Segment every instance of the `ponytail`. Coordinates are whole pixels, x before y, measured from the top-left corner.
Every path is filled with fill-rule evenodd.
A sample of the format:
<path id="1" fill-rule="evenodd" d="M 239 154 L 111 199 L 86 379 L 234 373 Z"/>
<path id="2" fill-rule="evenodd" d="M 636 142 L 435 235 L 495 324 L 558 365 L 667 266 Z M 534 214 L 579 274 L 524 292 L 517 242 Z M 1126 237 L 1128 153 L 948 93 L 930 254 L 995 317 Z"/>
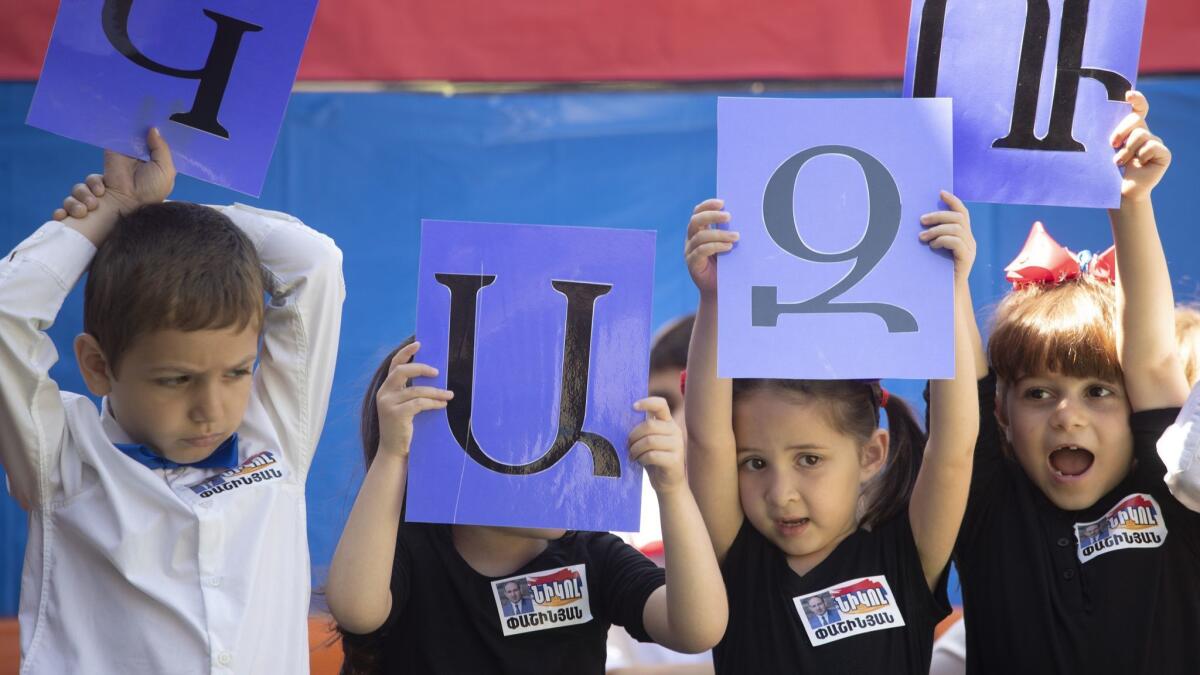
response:
<path id="1" fill-rule="evenodd" d="M 910 406 L 898 396 L 889 395 L 884 409 L 887 414 L 889 436 L 888 463 L 867 488 L 865 510 L 860 521 L 866 526 L 874 527 L 906 511 L 922 460 L 926 438 Z"/>

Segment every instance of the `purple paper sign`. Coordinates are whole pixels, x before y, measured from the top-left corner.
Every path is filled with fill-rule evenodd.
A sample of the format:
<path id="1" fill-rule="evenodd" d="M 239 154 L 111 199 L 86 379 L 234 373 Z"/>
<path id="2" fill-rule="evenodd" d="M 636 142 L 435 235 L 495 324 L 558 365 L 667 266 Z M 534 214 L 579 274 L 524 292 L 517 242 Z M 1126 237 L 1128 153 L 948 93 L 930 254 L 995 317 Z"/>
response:
<path id="1" fill-rule="evenodd" d="M 921 214 L 943 209 L 938 190 L 952 188 L 951 109 L 949 100 L 871 99 L 826 100 L 719 98 L 718 103 L 718 192 L 741 238 L 732 251 L 718 260 L 719 310 L 719 373 L 722 377 L 822 379 L 869 378 L 940 378 L 953 376 L 952 260 L 919 241 Z"/>
<path id="2" fill-rule="evenodd" d="M 988 202 L 1111 208 L 1119 206 L 1121 177 L 1108 140 L 1117 123 L 1131 111 L 1123 96 L 1135 83 L 1146 0 L 1053 0 L 1046 2 L 997 2 L 990 0 L 912 0 L 904 92 L 913 97 L 948 97 L 954 100 L 955 181 L 960 198 Z"/>
<path id="3" fill-rule="evenodd" d="M 156 125 L 172 148 L 175 164 L 181 173 L 256 196 L 261 190 L 316 7 L 316 0 L 174 0 L 167 2 L 120 0 L 61 0 L 53 34 L 26 123 L 66 137 L 146 159 L 146 130 Z"/>
<path id="4" fill-rule="evenodd" d="M 645 418 L 631 406 L 647 392 L 655 233 L 647 231 L 458 222 L 423 220 L 418 297 L 417 335 L 422 345 L 417 359 L 440 369 L 432 383 L 456 392 L 446 409 L 416 416 L 405 516 L 409 521 L 598 530 L 634 530 L 638 529 L 642 470 L 628 459 L 627 435 Z"/>

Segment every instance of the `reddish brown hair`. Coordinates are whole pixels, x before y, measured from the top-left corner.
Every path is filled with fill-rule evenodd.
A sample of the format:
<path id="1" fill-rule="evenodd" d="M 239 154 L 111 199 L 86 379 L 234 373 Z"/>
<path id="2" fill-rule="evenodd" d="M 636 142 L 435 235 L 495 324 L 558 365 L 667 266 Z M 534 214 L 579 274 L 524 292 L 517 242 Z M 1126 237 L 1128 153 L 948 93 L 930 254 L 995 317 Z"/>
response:
<path id="1" fill-rule="evenodd" d="M 1028 376 L 1050 372 L 1076 377 L 1093 377 L 1120 383 L 1122 375 L 1118 359 L 1115 334 L 1116 306 L 1115 288 L 1111 284 L 1084 276 L 1052 286 L 1034 285 L 1009 292 L 997 307 L 988 346 L 989 363 L 1000 381 L 1011 383 Z"/>

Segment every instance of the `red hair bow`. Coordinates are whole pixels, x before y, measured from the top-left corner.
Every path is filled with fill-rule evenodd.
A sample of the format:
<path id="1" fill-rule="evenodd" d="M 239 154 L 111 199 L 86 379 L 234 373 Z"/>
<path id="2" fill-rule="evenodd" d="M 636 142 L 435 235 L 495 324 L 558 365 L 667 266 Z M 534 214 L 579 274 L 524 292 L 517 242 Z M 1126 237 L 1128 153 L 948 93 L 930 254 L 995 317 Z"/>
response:
<path id="1" fill-rule="evenodd" d="M 1004 270 L 1008 281 L 1012 282 L 1015 288 L 1033 284 L 1044 284 L 1055 285 L 1086 273 L 1099 280 L 1116 283 L 1116 257 L 1115 246 L 1098 255 L 1094 255 L 1085 250 L 1077 254 L 1062 246 L 1047 233 L 1042 223 L 1038 221 L 1033 224 L 1029 235 L 1020 253 Z"/>

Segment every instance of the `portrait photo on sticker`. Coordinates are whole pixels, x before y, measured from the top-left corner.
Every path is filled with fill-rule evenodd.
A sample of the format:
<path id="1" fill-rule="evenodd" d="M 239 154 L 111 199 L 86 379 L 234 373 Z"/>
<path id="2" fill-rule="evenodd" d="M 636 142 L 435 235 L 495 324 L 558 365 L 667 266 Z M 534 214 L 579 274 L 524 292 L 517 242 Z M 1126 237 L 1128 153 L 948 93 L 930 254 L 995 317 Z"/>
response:
<path id="1" fill-rule="evenodd" d="M 516 616 L 530 613 L 534 611 L 532 596 L 527 579 L 510 579 L 493 583 L 499 601 L 503 610 L 504 616 Z"/>

